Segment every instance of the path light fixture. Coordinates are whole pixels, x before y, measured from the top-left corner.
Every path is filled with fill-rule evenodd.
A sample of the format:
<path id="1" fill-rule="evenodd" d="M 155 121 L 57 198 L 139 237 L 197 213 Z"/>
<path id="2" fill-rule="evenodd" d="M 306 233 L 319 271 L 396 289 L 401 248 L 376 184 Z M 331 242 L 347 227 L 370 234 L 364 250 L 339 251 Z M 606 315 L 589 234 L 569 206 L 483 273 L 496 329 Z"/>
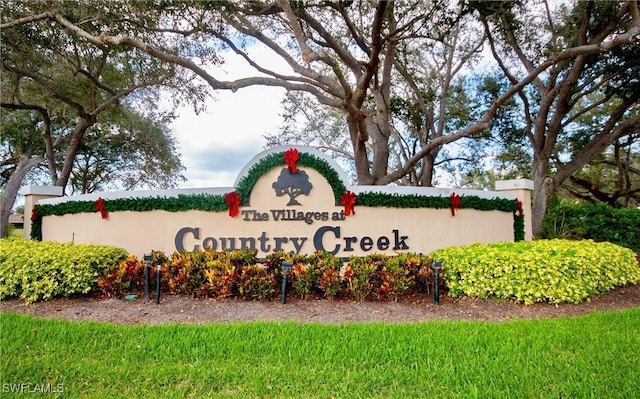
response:
<path id="1" fill-rule="evenodd" d="M 292 270 L 293 262 L 283 261 L 281 265 L 282 276 L 281 297 L 281 304 L 286 304 L 286 289 L 287 285 L 288 273 Z"/>
<path id="2" fill-rule="evenodd" d="M 152 260 L 152 258 L 151 254 L 144 254 L 144 263 L 145 261 L 144 270 L 144 298 L 147 302 L 150 298 L 150 264 Z"/>
<path id="3" fill-rule="evenodd" d="M 161 265 L 157 265 L 156 270 L 156 304 L 159 304 L 160 302 L 160 292 L 161 272 Z"/>
<path id="4" fill-rule="evenodd" d="M 434 304 L 439 305 L 440 305 L 439 290 L 439 273 L 442 268 L 442 261 L 437 260 L 432 263 L 432 268 L 434 272 Z"/>

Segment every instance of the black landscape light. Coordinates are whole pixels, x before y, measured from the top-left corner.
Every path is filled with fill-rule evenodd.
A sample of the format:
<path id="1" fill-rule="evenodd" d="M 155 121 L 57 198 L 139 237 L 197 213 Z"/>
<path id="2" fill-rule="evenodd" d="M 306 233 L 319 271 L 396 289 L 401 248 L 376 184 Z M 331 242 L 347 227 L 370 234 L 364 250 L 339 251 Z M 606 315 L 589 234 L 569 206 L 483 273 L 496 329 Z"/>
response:
<path id="1" fill-rule="evenodd" d="M 439 273 L 442 267 L 442 261 L 434 261 L 432 268 L 434 272 L 434 304 L 438 305 L 440 304 L 439 297 Z"/>
<path id="2" fill-rule="evenodd" d="M 156 276 L 156 304 L 159 304 L 160 302 L 160 292 L 161 272 L 161 265 L 157 265 L 156 270 L 157 271 Z"/>
<path id="3" fill-rule="evenodd" d="M 292 269 L 293 263 L 291 262 L 283 261 L 281 265 L 282 275 L 281 299 L 281 304 L 285 304 L 286 302 L 286 290 L 288 274 Z"/>
<path id="4" fill-rule="evenodd" d="M 150 263 L 153 257 L 149 254 L 144 254 L 144 260 L 145 264 L 144 269 L 144 298 L 147 302 L 150 298 Z"/>

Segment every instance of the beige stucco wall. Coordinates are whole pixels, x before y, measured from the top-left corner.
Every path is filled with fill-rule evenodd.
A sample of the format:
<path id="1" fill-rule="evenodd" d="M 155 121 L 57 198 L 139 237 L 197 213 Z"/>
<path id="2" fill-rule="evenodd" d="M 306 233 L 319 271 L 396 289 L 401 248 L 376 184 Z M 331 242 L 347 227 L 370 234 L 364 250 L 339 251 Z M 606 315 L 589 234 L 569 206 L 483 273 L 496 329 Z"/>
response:
<path id="1" fill-rule="evenodd" d="M 340 246 L 337 256 L 363 255 L 373 253 L 419 252 L 426 253 L 442 247 L 484 242 L 513 241 L 513 218 L 510 212 L 461 209 L 453 217 L 449 209 L 404 209 L 355 206 L 356 215 L 342 217 L 343 207 L 336 205 L 330 186 L 322 176 L 313 169 L 303 168 L 314 186 L 309 195 L 298 195 L 299 206 L 287 206 L 288 196 L 276 196 L 272 185 L 277 179 L 281 168 L 275 168 L 259 179 L 252 193 L 249 206 L 241 207 L 241 214 L 232 219 L 227 212 L 192 211 L 175 213 L 163 211 L 139 212 L 110 212 L 108 219 L 101 219 L 99 212 L 59 216 L 47 216 L 43 218 L 42 231 L 43 239 L 65 242 L 109 244 L 122 247 L 138 257 L 155 249 L 171 254 L 176 248 L 176 236 L 182 228 L 190 228 L 179 240 L 187 251 L 207 243 L 217 243 L 217 249 L 229 249 L 233 238 L 236 249 L 240 248 L 240 237 L 253 238 L 260 257 L 267 255 L 263 249 L 275 250 L 278 245 L 284 250 L 311 253 L 317 249 L 314 245 L 314 237 L 321 241 L 325 250 L 332 251 Z M 301 220 L 276 221 L 273 216 L 282 211 L 311 212 L 329 220 L 313 220 L 311 224 Z M 355 242 L 345 242 L 344 237 L 355 237 Z M 350 245 L 353 250 L 344 252 L 345 247 Z M 335 237 L 339 227 L 340 238 Z M 197 230 L 199 237 L 194 237 Z"/>

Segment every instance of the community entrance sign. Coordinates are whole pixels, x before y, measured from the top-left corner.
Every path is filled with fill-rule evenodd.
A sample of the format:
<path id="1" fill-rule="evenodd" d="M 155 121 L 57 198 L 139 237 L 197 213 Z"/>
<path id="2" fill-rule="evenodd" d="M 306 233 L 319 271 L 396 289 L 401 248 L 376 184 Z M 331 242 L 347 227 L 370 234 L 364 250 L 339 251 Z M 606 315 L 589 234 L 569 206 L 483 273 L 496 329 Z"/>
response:
<path id="1" fill-rule="evenodd" d="M 324 251 L 343 257 L 375 253 L 428 252 L 441 247 L 481 242 L 512 241 L 519 233 L 524 234 L 523 216 L 527 211 L 529 193 L 525 184 L 511 184 L 510 192 L 490 192 L 469 190 L 405 187 L 349 186 L 344 173 L 334 161 L 316 150 L 305 147 L 290 148 L 280 147 L 268 150 L 254 157 L 239 175 L 234 187 L 207 189 L 140 191 L 95 194 L 41 200 L 33 210 L 34 235 L 44 240 L 90 242 L 120 246 L 137 256 L 155 249 L 168 253 L 174 251 L 255 249 L 261 257 L 276 251 L 303 254 Z"/>

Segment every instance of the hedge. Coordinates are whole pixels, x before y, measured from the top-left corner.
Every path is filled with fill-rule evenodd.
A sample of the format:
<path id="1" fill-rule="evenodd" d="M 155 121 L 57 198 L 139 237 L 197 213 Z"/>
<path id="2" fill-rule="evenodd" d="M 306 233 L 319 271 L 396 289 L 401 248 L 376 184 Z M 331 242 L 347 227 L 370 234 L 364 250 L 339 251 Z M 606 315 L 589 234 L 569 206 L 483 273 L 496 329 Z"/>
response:
<path id="1" fill-rule="evenodd" d="M 577 303 L 588 299 L 591 295 L 605 292 L 617 286 L 639 283 L 640 279 L 640 267 L 633 251 L 607 242 L 598 243 L 590 240 L 581 241 L 559 240 L 539 240 L 517 243 L 477 244 L 438 250 L 431 254 L 434 259 L 442 260 L 446 283 L 450 296 L 455 297 L 464 295 L 481 298 L 493 298 L 513 300 L 527 304 L 538 302 L 563 303 Z"/>
<path id="2" fill-rule="evenodd" d="M 39 242 L 21 239 L 1 239 L 0 244 L 0 300 L 9 297 L 19 297 L 28 303 L 43 299 L 48 299 L 59 296 L 70 296 L 76 294 L 87 294 L 97 287 L 98 278 L 119 265 L 128 256 L 124 249 L 108 246 L 87 244 L 77 245 L 69 243 L 64 244 L 53 242 Z"/>
<path id="3" fill-rule="evenodd" d="M 617 209 L 603 203 L 592 204 L 585 202 L 578 204 L 553 200 L 550 205 L 542 225 L 543 230 L 542 235 L 546 238 L 589 239 L 600 242 L 608 241 L 626 247 L 640 253 L 640 209 L 628 208 Z"/>

